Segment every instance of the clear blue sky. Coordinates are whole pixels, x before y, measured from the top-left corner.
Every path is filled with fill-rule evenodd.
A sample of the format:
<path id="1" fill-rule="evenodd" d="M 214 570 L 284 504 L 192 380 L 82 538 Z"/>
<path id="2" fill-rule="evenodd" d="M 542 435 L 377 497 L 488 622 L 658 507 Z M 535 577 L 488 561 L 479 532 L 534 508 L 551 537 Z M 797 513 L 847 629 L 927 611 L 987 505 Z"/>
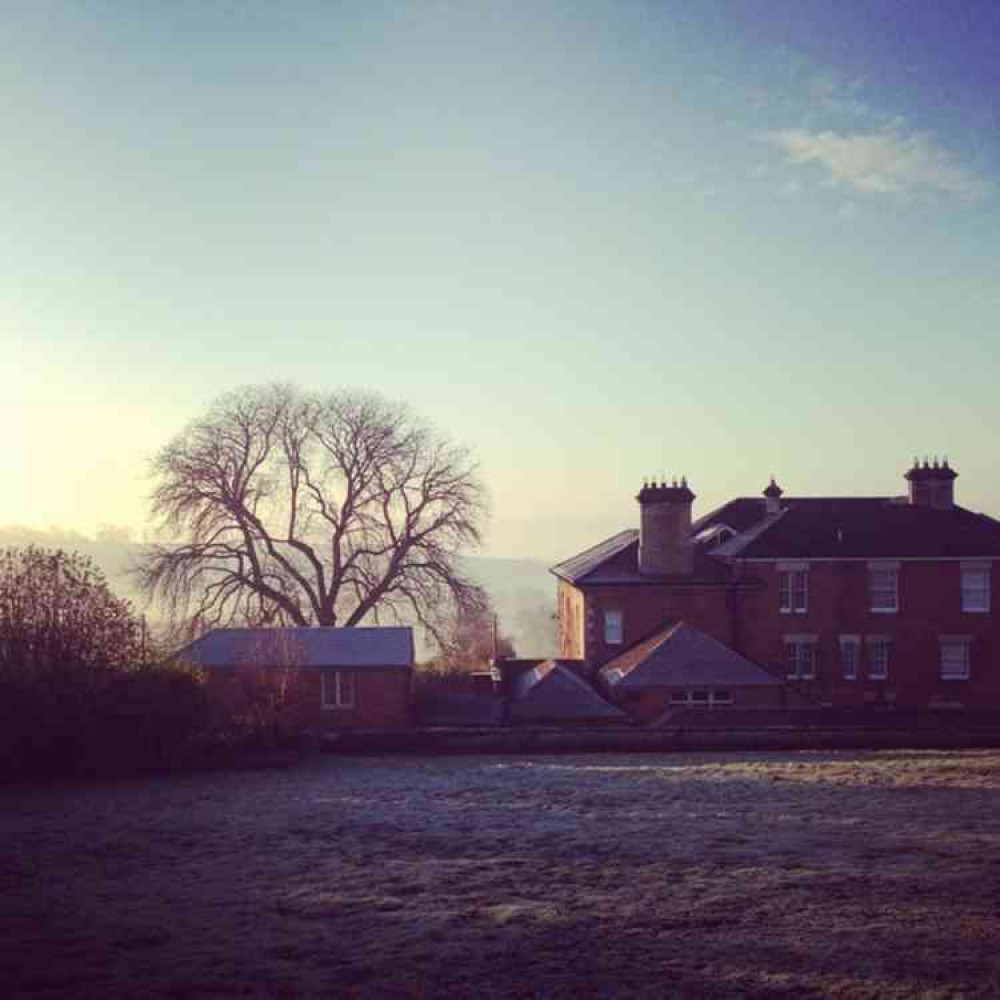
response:
<path id="1" fill-rule="evenodd" d="M 409 401 L 423 416 L 476 449 L 495 499 L 491 552 L 557 558 L 637 521 L 633 496 L 646 473 L 687 473 L 700 508 L 762 489 L 772 471 L 790 494 L 892 493 L 913 454 L 948 454 L 959 473 L 959 502 L 1000 515 L 1000 477 L 995 460 L 1000 293 L 1000 3 L 891 2 L 481 3 L 8 2 L 0 39 L 0 90 L 4 101 L 0 204 L 6 237 L 0 256 L 4 442 L 0 522 L 90 530 L 104 522 L 143 527 L 145 458 L 228 387 L 280 378 L 312 388 L 370 387 Z"/>

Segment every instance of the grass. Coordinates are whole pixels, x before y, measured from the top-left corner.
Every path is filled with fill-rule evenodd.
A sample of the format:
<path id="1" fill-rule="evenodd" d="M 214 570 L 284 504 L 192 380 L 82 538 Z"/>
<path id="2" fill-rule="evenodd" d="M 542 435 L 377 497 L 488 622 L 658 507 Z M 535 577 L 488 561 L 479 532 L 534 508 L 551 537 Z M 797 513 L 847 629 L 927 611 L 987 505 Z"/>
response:
<path id="1" fill-rule="evenodd" d="M 131 997 L 458 996 L 923 997 L 1000 996 L 1000 751 L 424 758 L 316 758 L 293 770 L 220 773 L 8 792 L 0 796 L 0 995 L 7 997 Z"/>

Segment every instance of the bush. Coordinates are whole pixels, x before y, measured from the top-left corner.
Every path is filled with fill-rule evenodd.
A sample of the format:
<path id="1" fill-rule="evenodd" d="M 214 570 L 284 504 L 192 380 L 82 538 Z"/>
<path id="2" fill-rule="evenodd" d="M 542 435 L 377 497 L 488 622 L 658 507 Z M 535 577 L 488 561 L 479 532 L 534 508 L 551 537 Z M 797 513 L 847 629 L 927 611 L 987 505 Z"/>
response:
<path id="1" fill-rule="evenodd" d="M 59 667 L 42 669 L 7 667 L 0 676 L 0 776 L 7 780 L 135 774 L 178 767 L 190 762 L 209 721 L 209 706 L 201 680 L 195 673 L 172 667 L 148 666 L 136 669 Z"/>

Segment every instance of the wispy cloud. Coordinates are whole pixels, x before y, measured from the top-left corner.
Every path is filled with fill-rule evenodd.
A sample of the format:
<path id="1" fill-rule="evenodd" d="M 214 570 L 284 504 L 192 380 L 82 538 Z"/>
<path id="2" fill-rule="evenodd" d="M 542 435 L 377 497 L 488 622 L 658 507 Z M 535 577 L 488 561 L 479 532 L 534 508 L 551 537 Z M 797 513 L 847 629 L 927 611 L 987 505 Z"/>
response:
<path id="1" fill-rule="evenodd" d="M 871 113 L 871 107 L 858 96 L 866 84 L 862 76 L 849 81 L 844 80 L 841 75 L 833 72 L 827 72 L 816 75 L 810 79 L 807 89 L 812 103 L 827 112 L 835 114 L 863 117 Z"/>
<path id="2" fill-rule="evenodd" d="M 792 164 L 818 164 L 827 171 L 831 182 L 838 182 L 864 192 L 913 194 L 921 190 L 932 190 L 971 199 L 983 198 L 990 193 L 991 185 L 975 171 L 959 164 L 952 153 L 936 144 L 929 132 L 904 133 L 895 127 L 868 133 L 840 133 L 833 131 L 811 131 L 804 129 L 785 129 L 766 133 L 765 138 L 786 153 Z"/>

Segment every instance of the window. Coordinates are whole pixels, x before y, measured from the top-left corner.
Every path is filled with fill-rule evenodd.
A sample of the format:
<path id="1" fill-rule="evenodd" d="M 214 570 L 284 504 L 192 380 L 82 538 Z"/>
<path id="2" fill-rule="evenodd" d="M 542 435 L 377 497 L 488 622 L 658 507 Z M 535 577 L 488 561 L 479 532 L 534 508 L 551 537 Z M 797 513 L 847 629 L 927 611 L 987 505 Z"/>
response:
<path id="1" fill-rule="evenodd" d="M 672 706 L 714 707 L 719 706 L 732 705 L 734 700 L 732 692 L 727 690 L 675 690 L 670 692 L 669 701 Z"/>
<path id="2" fill-rule="evenodd" d="M 970 676 L 970 640 L 961 638 L 941 638 L 940 643 L 940 676 L 942 680 L 967 680 Z"/>
<path id="3" fill-rule="evenodd" d="M 888 639 L 879 637 L 869 639 L 869 675 L 870 679 L 883 680 L 888 678 L 890 644 Z"/>
<path id="4" fill-rule="evenodd" d="M 608 610 L 604 612 L 604 640 L 606 644 L 621 644 L 623 640 L 622 615 L 622 611 L 612 610 Z"/>
<path id="5" fill-rule="evenodd" d="M 341 671 L 324 671 L 321 676 L 322 680 L 322 704 L 324 709 L 341 708 L 349 708 L 354 706 L 355 690 L 353 673 Z"/>
<path id="6" fill-rule="evenodd" d="M 869 566 L 869 594 L 871 611 L 882 613 L 893 613 L 898 611 L 898 567 Z"/>
<path id="7" fill-rule="evenodd" d="M 990 570 L 986 568 L 961 568 L 961 604 L 963 612 L 990 612 Z"/>
<path id="8" fill-rule="evenodd" d="M 806 613 L 808 609 L 808 570 L 789 570 L 779 572 L 779 599 L 780 611 L 785 614 L 796 613 Z"/>
<path id="9" fill-rule="evenodd" d="M 844 679 L 854 681 L 857 677 L 858 650 L 859 640 L 857 636 L 840 636 L 840 647 L 842 674 Z"/>
<path id="10" fill-rule="evenodd" d="M 788 662 L 788 678 L 793 679 L 814 679 L 815 673 L 814 640 L 792 640 L 786 641 L 786 647 Z"/>

